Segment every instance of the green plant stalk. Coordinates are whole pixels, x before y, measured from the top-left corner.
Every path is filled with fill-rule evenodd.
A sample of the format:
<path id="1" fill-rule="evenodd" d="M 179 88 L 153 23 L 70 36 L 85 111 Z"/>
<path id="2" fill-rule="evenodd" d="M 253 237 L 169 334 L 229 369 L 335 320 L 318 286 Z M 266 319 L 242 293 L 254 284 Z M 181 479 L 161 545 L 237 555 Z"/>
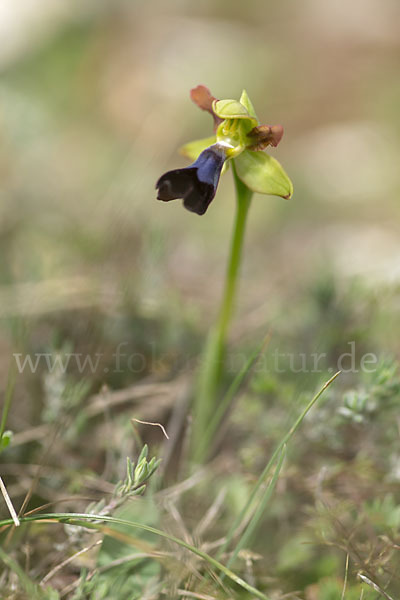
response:
<path id="1" fill-rule="evenodd" d="M 249 584 L 212 557 L 194 546 L 164 531 L 139 523 L 123 519 L 110 516 L 81 513 L 52 513 L 48 514 L 39 514 L 20 518 L 21 524 L 24 523 L 41 521 L 50 522 L 56 522 L 66 524 L 71 524 L 87 528 L 102 529 L 101 523 L 109 523 L 139 529 L 153 534 L 166 539 L 188 550 L 204 560 L 211 566 L 217 570 L 254 596 L 263 600 L 270 600 L 267 596 Z M 13 525 L 12 519 L 4 519 L 0 521 L 0 528 L 7 526 Z"/>
<path id="2" fill-rule="evenodd" d="M 258 359 L 264 348 L 269 338 L 268 336 L 252 353 L 242 368 L 231 383 L 227 391 L 219 403 L 210 419 L 203 436 L 194 451 L 194 463 L 201 463 L 208 458 L 209 453 L 212 448 L 212 444 L 214 436 L 226 412 L 232 403 L 241 386 L 249 372 Z"/>
<path id="3" fill-rule="evenodd" d="M 13 362 L 9 370 L 4 402 L 0 424 L 0 442 L 2 438 L 5 430 L 7 421 L 8 415 L 13 397 L 16 380 L 16 364 L 17 363 Z M 1 451 L 1 444 L 0 446 L 0 453 Z"/>
<path id="4" fill-rule="evenodd" d="M 235 220 L 224 290 L 219 314 L 216 325 L 210 332 L 200 367 L 200 373 L 197 390 L 194 401 L 193 441 L 192 456 L 196 456 L 196 449 L 200 443 L 209 424 L 209 420 L 215 411 L 217 400 L 217 394 L 221 379 L 228 330 L 233 312 L 238 282 L 238 277 L 241 261 L 244 237 L 248 211 L 251 203 L 252 191 L 238 178 L 233 162 L 232 168 L 236 192 L 237 204 Z"/>

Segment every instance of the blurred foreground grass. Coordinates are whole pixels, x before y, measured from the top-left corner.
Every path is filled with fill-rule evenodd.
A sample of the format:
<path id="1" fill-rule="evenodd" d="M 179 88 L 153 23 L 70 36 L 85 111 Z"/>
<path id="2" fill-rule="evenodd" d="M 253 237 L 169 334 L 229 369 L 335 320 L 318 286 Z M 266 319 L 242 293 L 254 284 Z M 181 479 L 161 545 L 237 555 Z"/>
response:
<path id="1" fill-rule="evenodd" d="M 25 512 L 47 505 L 46 512 L 84 511 L 92 502 L 108 504 L 117 483 L 125 477 L 126 457 L 136 460 L 145 441 L 162 462 L 142 498 L 128 500 L 117 516 L 156 527 L 215 555 L 271 454 L 316 389 L 332 375 L 342 354 L 355 352 L 343 360 L 341 376 L 315 406 L 289 446 L 278 483 L 257 534 L 232 567 L 237 574 L 273 598 L 288 597 L 315 600 L 399 598 L 400 492 L 399 413 L 399 175 L 395 157 L 399 154 L 398 3 L 390 2 L 319 3 L 226 2 L 186 5 L 176 0 L 170 3 L 61 3 L 58 11 L 47 1 L 31 12 L 27 2 L 25 22 L 17 8 L 4 11 L 0 82 L 0 287 L 2 408 L 7 383 L 18 365 L 12 355 L 41 357 L 36 368 L 17 373 L 7 428 L 15 433 L 10 445 L 2 452 L 0 474 L 18 511 L 31 489 Z M 183 160 L 175 153 L 181 143 L 204 134 L 209 121 L 190 104 L 187 91 L 198 82 L 208 84 L 216 95 L 236 97 L 244 86 L 263 110 L 263 122 L 283 122 L 286 132 L 278 153 L 296 183 L 293 202 L 256 197 L 253 202 L 237 318 L 232 334 L 225 377 L 227 386 L 269 330 L 272 337 L 213 443 L 211 462 L 192 473 L 186 459 L 190 424 L 188 405 L 193 376 L 207 329 L 217 311 L 233 208 L 231 183 L 226 177 L 207 217 L 198 219 L 178 206 L 155 203 L 153 186 L 159 174 Z M 221 588 L 202 562 L 173 545 L 123 528 L 117 534 L 39 523 L 0 533 L 1 547 L 14 562 L 0 570 L 0 595 L 4 598 L 104 598 L 247 597 L 239 588 Z M 133 423 L 132 418 L 163 423 L 171 439 L 167 441 L 159 428 Z M 32 587 L 68 558 L 88 547 L 47 579 L 41 588 Z M 361 358 L 371 353 L 378 359 L 361 368 Z M 315 370 L 313 353 L 323 356 Z M 379 586 L 375 591 L 360 575 Z M 4 503 L 0 515 L 9 516 Z"/>

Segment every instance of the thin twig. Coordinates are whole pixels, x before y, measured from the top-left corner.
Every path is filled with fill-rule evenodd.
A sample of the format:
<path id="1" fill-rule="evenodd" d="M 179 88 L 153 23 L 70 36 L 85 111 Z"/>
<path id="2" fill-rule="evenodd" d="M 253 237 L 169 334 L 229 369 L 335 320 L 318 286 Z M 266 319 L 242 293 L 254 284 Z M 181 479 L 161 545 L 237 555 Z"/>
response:
<path id="1" fill-rule="evenodd" d="M 131 421 L 134 421 L 138 423 L 147 425 L 156 426 L 160 427 L 163 432 L 163 433 L 167 440 L 169 440 L 170 439 L 164 427 L 161 423 L 157 423 L 145 421 L 136 418 L 132 418 Z"/>
<path id="2" fill-rule="evenodd" d="M 176 592 L 178 596 L 185 596 L 193 598 L 200 600 L 216 600 L 215 596 L 212 596 L 204 594 L 200 594 L 195 592 L 191 592 L 187 590 L 179 589 Z"/>
<path id="3" fill-rule="evenodd" d="M 193 544 L 193 539 L 186 527 L 184 521 L 173 500 L 170 500 L 167 504 L 168 511 L 178 526 L 180 530 L 183 539 L 189 544 Z"/>
<path id="4" fill-rule="evenodd" d="M 360 580 L 368 585 L 381 595 L 388 600 L 395 600 L 390 596 L 385 591 L 369 578 L 363 574 L 359 572 L 357 576 Z"/>
<path id="5" fill-rule="evenodd" d="M 20 526 L 20 522 L 11 500 L 9 496 L 5 485 L 1 477 L 0 478 L 0 489 L 3 495 L 6 504 L 16 527 Z"/>
<path id="6" fill-rule="evenodd" d="M 348 576 L 349 560 L 349 553 L 347 553 L 346 558 L 345 570 L 345 574 L 343 588 L 341 598 L 341 600 L 344 600 L 345 596 L 346 589 L 347 585 Z"/>
<path id="7" fill-rule="evenodd" d="M 167 472 L 169 465 L 177 446 L 182 441 L 182 432 L 184 432 L 190 398 L 190 381 L 184 382 L 177 394 L 170 416 L 168 420 L 167 427 L 171 439 L 164 441 L 160 456 L 162 456 L 162 462 L 159 468 L 159 475 L 163 476 Z"/>
<path id="8" fill-rule="evenodd" d="M 158 412 L 165 405 L 169 406 L 176 393 L 187 379 L 186 375 L 183 375 L 170 382 L 155 382 L 137 383 L 122 389 L 116 390 L 105 389 L 89 398 L 85 413 L 89 417 L 94 417 L 103 413 L 105 405 L 115 408 L 122 404 L 129 403 L 135 400 L 143 400 L 148 397 L 152 397 L 152 402 L 156 402 Z"/>
<path id="9" fill-rule="evenodd" d="M 203 517 L 199 522 L 194 531 L 194 537 L 201 537 L 203 533 L 207 530 L 217 517 L 220 511 L 224 501 L 226 494 L 227 490 L 226 488 L 222 488 L 216 498 Z"/>
<path id="10" fill-rule="evenodd" d="M 95 547 L 95 546 L 99 545 L 104 541 L 101 539 L 78 551 L 57 565 L 45 576 L 44 576 L 40 582 L 40 586 L 44 586 L 49 580 L 53 578 L 54 575 L 70 563 L 74 561 L 74 559 L 83 554 L 89 551 Z"/>

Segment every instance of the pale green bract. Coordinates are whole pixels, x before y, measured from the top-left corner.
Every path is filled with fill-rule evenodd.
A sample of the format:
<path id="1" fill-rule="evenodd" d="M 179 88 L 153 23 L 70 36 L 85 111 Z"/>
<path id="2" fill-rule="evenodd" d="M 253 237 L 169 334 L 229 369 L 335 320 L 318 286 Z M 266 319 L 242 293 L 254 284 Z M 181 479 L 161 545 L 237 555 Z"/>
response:
<path id="1" fill-rule="evenodd" d="M 258 124 L 258 119 L 253 105 L 248 95 L 246 90 L 244 89 L 242 92 L 242 94 L 240 99 L 240 103 L 245 107 L 247 111 L 250 116 L 256 119 L 256 120 Z"/>

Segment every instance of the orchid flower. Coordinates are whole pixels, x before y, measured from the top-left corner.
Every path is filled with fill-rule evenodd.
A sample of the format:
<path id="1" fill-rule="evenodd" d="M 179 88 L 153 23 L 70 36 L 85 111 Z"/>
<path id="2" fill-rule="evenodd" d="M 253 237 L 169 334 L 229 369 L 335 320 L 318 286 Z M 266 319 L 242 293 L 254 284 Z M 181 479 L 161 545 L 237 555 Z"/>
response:
<path id="1" fill-rule="evenodd" d="M 277 146 L 283 136 L 283 128 L 279 125 L 259 125 L 252 103 L 244 89 L 239 102 L 231 99 L 217 100 L 205 86 L 200 85 L 191 90 L 191 98 L 201 109 L 210 113 L 214 120 L 214 136 L 188 143 L 180 151 L 194 161 L 190 166 L 168 171 L 157 180 L 158 199 L 167 202 L 171 200 L 181 198 L 185 208 L 200 215 L 204 214 L 215 195 L 222 171 L 233 161 L 237 175 L 244 185 L 253 192 L 290 198 L 293 191 L 292 183 L 279 162 L 264 151 L 267 146 Z"/>

